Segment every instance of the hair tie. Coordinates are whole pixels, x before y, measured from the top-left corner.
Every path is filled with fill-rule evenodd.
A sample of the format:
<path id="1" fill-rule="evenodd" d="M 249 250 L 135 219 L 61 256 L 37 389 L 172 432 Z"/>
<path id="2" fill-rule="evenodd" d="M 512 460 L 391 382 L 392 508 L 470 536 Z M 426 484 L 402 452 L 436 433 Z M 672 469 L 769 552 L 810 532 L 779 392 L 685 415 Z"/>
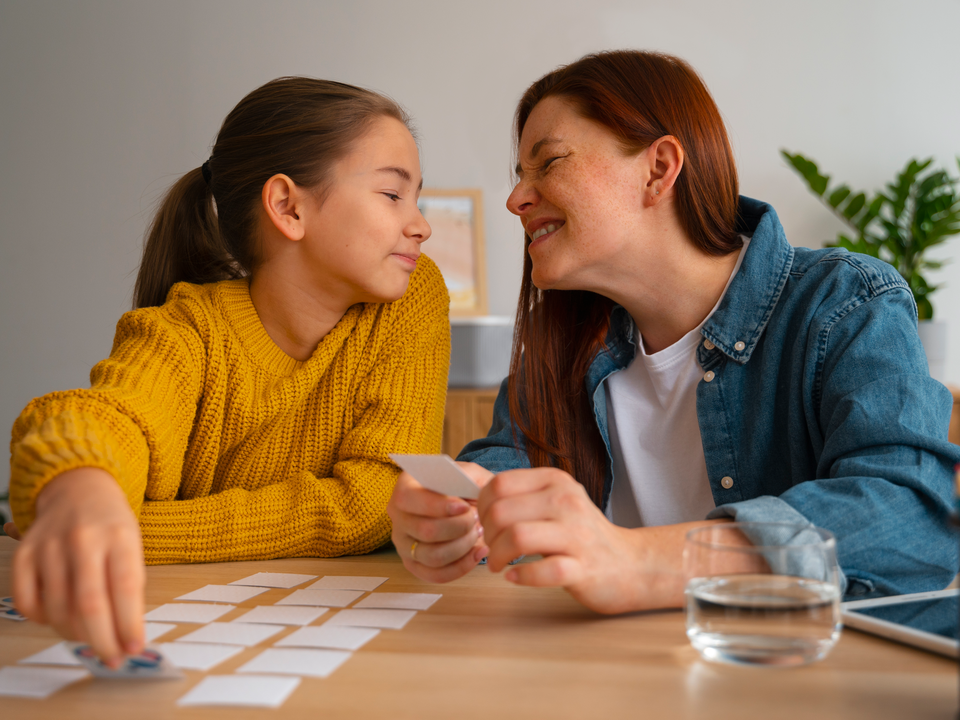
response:
<path id="1" fill-rule="evenodd" d="M 207 185 L 209 187 L 211 183 L 212 175 L 210 167 L 210 158 L 202 164 L 201 169 L 202 176 L 204 181 Z"/>

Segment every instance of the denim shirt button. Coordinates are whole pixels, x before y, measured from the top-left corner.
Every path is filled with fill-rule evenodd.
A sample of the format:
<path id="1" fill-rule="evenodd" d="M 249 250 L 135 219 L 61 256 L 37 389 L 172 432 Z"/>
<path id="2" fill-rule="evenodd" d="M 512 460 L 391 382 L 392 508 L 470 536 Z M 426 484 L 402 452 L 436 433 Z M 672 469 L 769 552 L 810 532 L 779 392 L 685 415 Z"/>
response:
<path id="1" fill-rule="evenodd" d="M 743 351 L 745 348 L 745 343 L 741 341 L 739 341 L 735 343 L 734 347 L 736 351 Z"/>
<path id="2" fill-rule="evenodd" d="M 724 476 L 721 480 L 721 484 L 724 489 L 730 489 L 734 483 L 733 479 L 729 476 Z"/>
<path id="3" fill-rule="evenodd" d="M 711 340 L 705 339 L 703 343 L 703 347 L 707 350 L 709 351 L 714 349 L 715 348 L 715 344 L 710 341 Z"/>
<path id="4" fill-rule="evenodd" d="M 704 381 L 709 383 L 710 382 L 714 379 L 715 375 L 714 371 L 709 371 L 704 374 L 703 379 Z"/>

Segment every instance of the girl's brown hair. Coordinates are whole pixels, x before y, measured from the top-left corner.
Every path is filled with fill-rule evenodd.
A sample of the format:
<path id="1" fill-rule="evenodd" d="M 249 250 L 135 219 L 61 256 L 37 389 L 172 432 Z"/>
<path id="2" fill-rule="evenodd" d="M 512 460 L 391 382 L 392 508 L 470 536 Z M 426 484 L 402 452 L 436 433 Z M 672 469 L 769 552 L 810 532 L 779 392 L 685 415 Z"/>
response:
<path id="1" fill-rule="evenodd" d="M 254 270 L 258 261 L 256 230 L 261 191 L 266 181 L 275 174 L 286 174 L 298 185 L 316 189 L 323 194 L 335 163 L 350 152 L 354 144 L 378 117 L 393 117 L 410 128 L 410 118 L 396 102 L 374 92 L 338 82 L 300 77 L 283 77 L 267 83 L 244 97 L 225 119 L 205 167 L 189 171 L 167 191 L 147 235 L 134 292 L 134 308 L 162 305 L 171 287 L 178 282 L 204 283 L 245 276 Z"/>
<path id="2" fill-rule="evenodd" d="M 618 138 L 627 154 L 636 154 L 664 135 L 676 137 L 684 151 L 684 164 L 675 184 L 675 204 L 682 227 L 692 242 L 706 254 L 721 256 L 739 249 L 742 244 L 735 230 L 738 202 L 738 180 L 733 156 L 720 113 L 702 80 L 686 62 L 668 55 L 637 51 L 612 51 L 587 56 L 543 76 L 526 91 L 518 105 L 515 121 L 515 146 L 517 150 L 524 126 L 535 106 L 546 97 L 557 96 L 569 101 L 582 116 L 605 126 Z M 601 508 L 605 500 L 604 481 L 607 451 L 596 424 L 593 401 L 586 388 L 586 375 L 595 356 L 604 349 L 613 301 L 589 291 L 540 290 L 531 282 L 532 261 L 525 251 L 522 284 L 518 306 L 508 393 L 511 418 L 524 437 L 531 467 L 556 466 L 568 472 L 584 485 L 593 501 Z"/>

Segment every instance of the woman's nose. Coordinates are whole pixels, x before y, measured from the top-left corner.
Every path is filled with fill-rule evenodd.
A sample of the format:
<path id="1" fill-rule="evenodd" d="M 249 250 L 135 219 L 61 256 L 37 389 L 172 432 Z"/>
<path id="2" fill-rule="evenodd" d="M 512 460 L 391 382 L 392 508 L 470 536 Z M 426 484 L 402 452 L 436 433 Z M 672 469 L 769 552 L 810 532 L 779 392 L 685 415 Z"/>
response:
<path id="1" fill-rule="evenodd" d="M 507 209 L 512 213 L 522 217 L 523 214 L 533 207 L 537 200 L 537 195 L 530 183 L 525 182 L 521 179 L 514 188 L 507 200 L 506 205 Z"/>

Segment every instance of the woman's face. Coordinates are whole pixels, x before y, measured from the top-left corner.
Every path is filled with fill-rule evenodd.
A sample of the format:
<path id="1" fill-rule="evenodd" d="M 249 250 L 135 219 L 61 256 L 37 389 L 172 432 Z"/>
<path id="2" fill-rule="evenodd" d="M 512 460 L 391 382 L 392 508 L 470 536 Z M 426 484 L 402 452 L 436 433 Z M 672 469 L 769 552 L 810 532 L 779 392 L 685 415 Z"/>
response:
<path id="1" fill-rule="evenodd" d="M 420 253 L 420 244 L 430 237 L 430 227 L 419 211 L 417 203 L 422 183 L 417 146 L 409 130 L 400 122 L 388 116 L 374 121 L 370 129 L 357 141 L 354 150 L 335 165 L 331 184 L 322 202 L 307 223 L 306 259 L 327 291 L 344 298 L 351 304 L 358 302 L 392 302 L 404 294 Z"/>
<path id="2" fill-rule="evenodd" d="M 612 271 L 616 271 L 626 245 L 641 242 L 645 234 L 642 195 L 647 180 L 644 171 L 646 151 L 632 155 L 626 155 L 614 135 L 603 126 L 579 115 L 571 104 L 563 98 L 550 96 L 535 105 L 524 127 L 519 146 L 518 183 L 507 200 L 507 209 L 519 216 L 530 242 L 528 249 L 532 262 L 532 280 L 539 289 L 582 289 L 603 292 Z"/>

